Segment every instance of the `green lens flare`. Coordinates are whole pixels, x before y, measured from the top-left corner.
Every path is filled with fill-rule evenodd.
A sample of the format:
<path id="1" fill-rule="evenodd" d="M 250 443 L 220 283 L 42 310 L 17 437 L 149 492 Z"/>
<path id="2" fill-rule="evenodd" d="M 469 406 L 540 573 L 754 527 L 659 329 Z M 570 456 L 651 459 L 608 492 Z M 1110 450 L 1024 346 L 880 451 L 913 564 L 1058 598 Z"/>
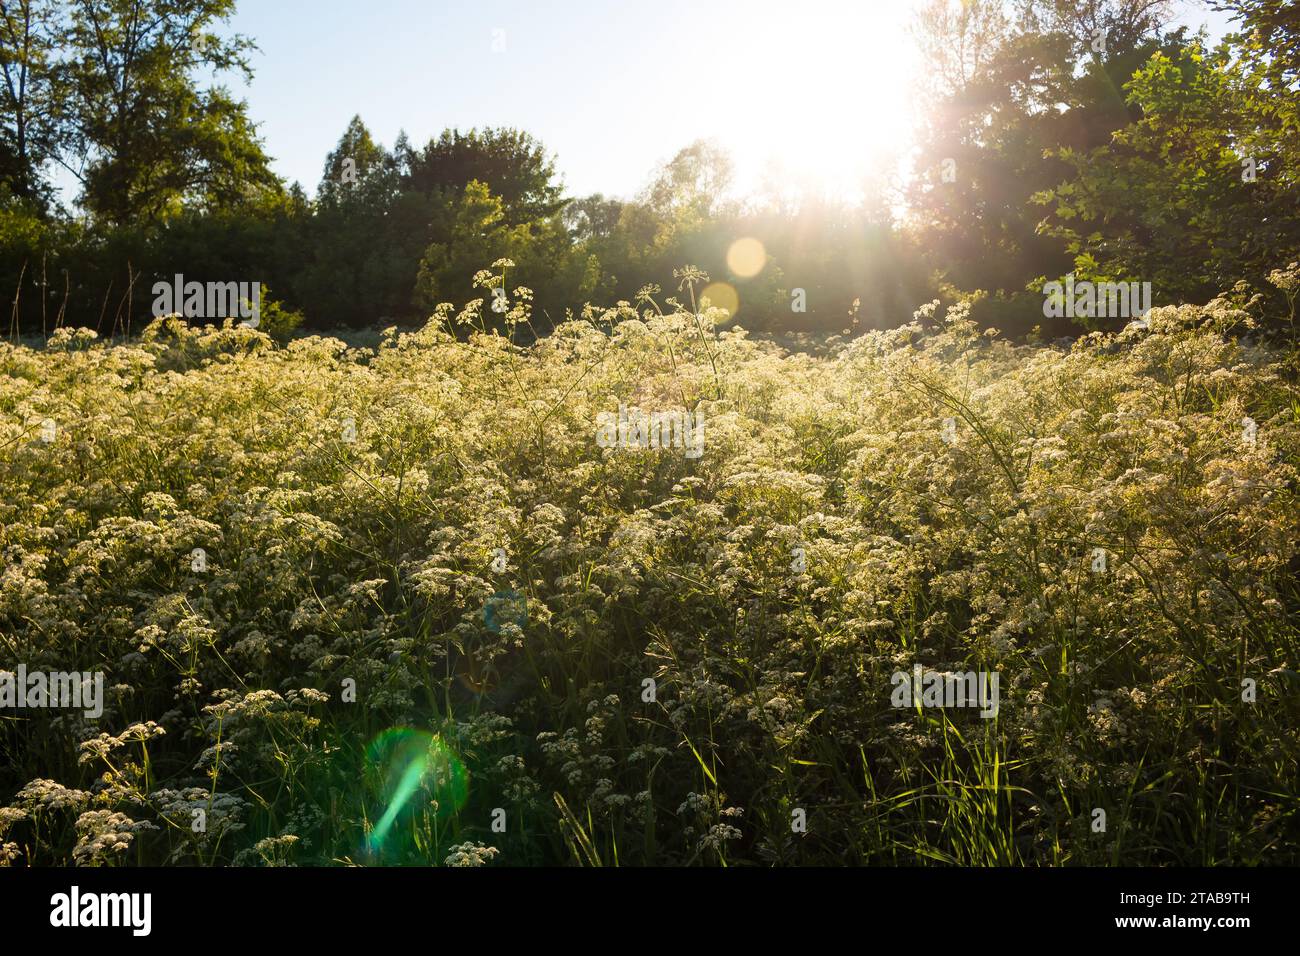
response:
<path id="1" fill-rule="evenodd" d="M 397 825 L 411 820 L 421 811 L 430 818 L 441 819 L 457 812 L 464 804 L 468 795 L 468 773 L 462 761 L 440 737 L 427 732 L 408 728 L 391 728 L 379 734 L 367 748 L 366 776 L 369 792 L 386 808 L 366 841 L 371 854 L 383 852 L 404 828 Z"/>
<path id="2" fill-rule="evenodd" d="M 484 605 L 483 617 L 486 628 L 493 633 L 500 633 L 503 625 L 511 623 L 518 625 L 521 629 L 527 626 L 527 599 L 518 591 L 508 590 L 494 593 Z"/>

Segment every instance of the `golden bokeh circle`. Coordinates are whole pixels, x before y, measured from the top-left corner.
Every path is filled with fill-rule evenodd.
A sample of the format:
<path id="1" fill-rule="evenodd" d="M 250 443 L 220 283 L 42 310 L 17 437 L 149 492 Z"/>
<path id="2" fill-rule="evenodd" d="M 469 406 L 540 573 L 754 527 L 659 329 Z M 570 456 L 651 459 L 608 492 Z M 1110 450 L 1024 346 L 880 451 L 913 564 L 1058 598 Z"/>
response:
<path id="1" fill-rule="evenodd" d="M 767 255 L 762 242 L 755 238 L 746 237 L 737 240 L 729 247 L 726 258 L 728 269 L 738 278 L 752 278 L 758 275 L 766 265 Z"/>
<path id="2" fill-rule="evenodd" d="M 700 298 L 700 307 L 702 311 L 706 306 L 704 301 L 708 299 L 708 306 L 724 309 L 734 318 L 739 308 L 739 297 L 735 288 L 727 282 L 712 282 L 701 291 Z"/>

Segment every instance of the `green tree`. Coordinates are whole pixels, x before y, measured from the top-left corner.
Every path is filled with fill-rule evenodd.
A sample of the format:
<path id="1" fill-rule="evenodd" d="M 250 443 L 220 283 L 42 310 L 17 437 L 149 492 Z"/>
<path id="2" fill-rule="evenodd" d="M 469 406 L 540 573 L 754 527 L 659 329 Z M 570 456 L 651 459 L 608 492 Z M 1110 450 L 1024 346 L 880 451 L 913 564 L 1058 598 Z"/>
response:
<path id="1" fill-rule="evenodd" d="M 1276 70 L 1275 77 L 1281 81 L 1274 85 L 1279 89 L 1284 89 L 1300 79 L 1300 9 L 1291 0 L 1219 0 L 1213 4 L 1217 9 L 1233 13 L 1232 20 L 1242 22 L 1243 29 L 1237 39 L 1253 61 L 1269 61 Z"/>
<path id="2" fill-rule="evenodd" d="M 1300 126 L 1300 97 L 1295 96 L 1300 83 L 1300 5 L 1291 0 L 1218 0 L 1213 4 L 1217 9 L 1232 13 L 1232 20 L 1240 24 L 1240 29 L 1227 39 L 1254 77 L 1278 94 L 1273 100 L 1274 107 L 1283 115 L 1283 121 L 1293 126 Z"/>
<path id="3" fill-rule="evenodd" d="M 564 222 L 574 239 L 579 242 L 608 238 L 616 231 L 625 203 L 621 200 L 606 197 L 602 194 L 597 193 L 590 196 L 574 200 L 567 204 L 563 211 Z"/>
<path id="4" fill-rule="evenodd" d="M 1262 286 L 1269 271 L 1295 258 L 1300 246 L 1300 133 L 1294 110 L 1285 106 L 1294 93 L 1260 84 L 1258 74 L 1226 44 L 1209 53 L 1198 40 L 1175 54 L 1157 53 L 1127 84 L 1129 102 L 1141 112 L 1141 120 L 1115 133 L 1112 144 L 1091 151 L 1059 150 L 1058 157 L 1072 166 L 1074 177 L 1037 197 L 1053 211 L 1044 229 L 1067 241 L 1078 279 L 1151 281 L 1156 302 L 1204 301 L 1245 278 Z"/>
<path id="5" fill-rule="evenodd" d="M 600 280 L 599 262 L 580 247 L 574 247 L 560 215 L 513 226 L 507 219 L 504 200 L 490 192 L 487 184 L 472 180 L 455 203 L 443 207 L 433 230 L 439 238 L 428 246 L 421 260 L 416 284 L 416 302 L 430 310 L 442 302 L 460 303 L 484 294 L 471 286 L 474 273 L 499 259 L 509 259 L 516 264 L 508 279 L 508 291 L 520 284 L 533 289 L 537 314 L 558 323 L 566 307 L 578 307 L 594 291 Z"/>
<path id="6" fill-rule="evenodd" d="M 375 141 L 359 115 L 354 115 L 335 148 L 327 156 L 317 194 L 318 201 L 324 208 L 372 206 L 384 207 L 391 203 L 400 190 L 402 173 L 396 155 L 390 153 Z"/>
<path id="7" fill-rule="evenodd" d="M 698 140 L 679 151 L 659 169 L 640 199 L 667 221 L 703 220 L 722 214 L 734 176 L 733 163 L 725 150 L 714 141 Z"/>
<path id="8" fill-rule="evenodd" d="M 916 241 L 940 276 L 961 288 L 1016 293 L 1038 278 L 1068 269 L 1070 257 L 1061 236 L 1040 230 L 1041 212 L 1031 197 L 1064 181 L 1073 173 L 1060 150 L 1090 150 L 1107 145 L 1113 132 L 1133 122 L 1138 114 L 1124 100 L 1123 85 L 1157 49 L 1177 49 L 1181 34 L 1163 34 L 1166 4 L 1152 0 L 1023 0 L 1014 21 L 1005 18 L 997 0 L 971 0 L 958 6 L 937 2 L 922 9 L 917 28 L 923 49 L 930 51 L 936 77 L 918 136 L 918 175 L 908 190 L 910 221 Z"/>
<path id="9" fill-rule="evenodd" d="M 564 206 L 563 189 L 557 180 L 554 162 L 542 145 L 527 133 L 518 130 L 486 128 L 463 133 L 457 129 L 445 130 L 438 139 L 430 141 L 423 149 L 409 153 L 409 187 L 420 193 L 461 193 L 474 181 L 487 184 L 493 195 L 500 196 L 505 223 L 516 225 L 551 216 Z"/>
<path id="10" fill-rule="evenodd" d="M 67 164 L 83 185 L 80 203 L 98 219 L 111 224 L 156 223 L 189 204 L 205 209 L 224 209 L 257 199 L 262 192 L 281 190 L 242 102 L 236 102 L 224 88 L 201 89 L 191 75 L 195 70 L 234 71 L 252 77 L 245 55 L 253 44 L 241 35 L 225 39 L 210 32 L 213 24 L 230 18 L 235 0 L 74 0 L 69 33 L 69 113 L 73 163 Z"/>
<path id="11" fill-rule="evenodd" d="M 441 219 L 433 230 L 440 238 L 427 248 L 420 262 L 417 280 L 417 302 L 430 309 L 443 301 L 462 302 L 473 297 L 472 279 L 475 273 L 497 259 L 508 258 L 517 263 L 530 238 L 528 225 L 511 226 L 506 220 L 503 200 L 490 193 L 487 183 L 471 181 L 458 201 L 441 209 Z"/>
<path id="12" fill-rule="evenodd" d="M 63 27 L 55 0 L 0 0 L 0 188 L 42 209 L 48 204 L 51 195 L 42 170 L 55 154 L 59 143 L 61 126 L 59 106 L 57 48 Z"/>
<path id="13" fill-rule="evenodd" d="M 1085 49 L 1099 62 L 1141 49 L 1174 18 L 1175 6 L 1174 0 L 1017 0 L 1020 29 L 1026 33 L 1053 33 L 1070 37 L 1076 49 Z"/>
<path id="14" fill-rule="evenodd" d="M 446 202 L 441 196 L 424 196 L 409 188 L 406 161 L 409 151 L 403 135 L 391 152 L 375 141 L 360 117 L 354 116 L 326 160 L 313 213 L 305 231 L 302 267 L 291 285 L 296 299 L 314 323 L 328 325 L 351 325 L 415 317 L 412 289 L 420 257 L 431 238 L 431 226 L 437 209 Z"/>

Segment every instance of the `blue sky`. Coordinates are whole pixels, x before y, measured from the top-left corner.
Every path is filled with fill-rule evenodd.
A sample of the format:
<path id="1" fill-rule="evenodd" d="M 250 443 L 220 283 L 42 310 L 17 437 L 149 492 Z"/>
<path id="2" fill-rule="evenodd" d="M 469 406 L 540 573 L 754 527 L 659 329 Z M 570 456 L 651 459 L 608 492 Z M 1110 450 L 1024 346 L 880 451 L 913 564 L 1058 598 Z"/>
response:
<path id="1" fill-rule="evenodd" d="M 911 0 L 572 0 L 244 0 L 228 27 L 257 41 L 252 86 L 226 79 L 246 99 L 278 173 L 314 191 L 325 158 L 353 114 L 360 114 L 377 139 L 390 146 L 401 128 L 419 145 L 449 126 L 510 125 L 533 132 L 553 152 L 571 194 L 631 195 L 646 182 L 655 166 L 698 137 L 714 137 L 738 155 L 741 181 L 755 181 L 770 160 L 843 178 L 880 151 L 899 148 L 912 110 L 905 78 L 920 69 L 904 32 Z M 1212 16 L 1195 9 L 1186 19 L 1198 25 Z"/>
<path id="2" fill-rule="evenodd" d="M 507 125 L 528 129 L 556 153 L 568 186 L 575 191 L 631 192 L 641 185 L 656 162 L 712 128 L 693 103 L 708 76 L 728 70 L 726 55 L 691 56 L 688 49 L 700 23 L 715 24 L 728 14 L 748 18 L 757 4 L 736 2 L 696 3 L 662 0 L 642 4 L 581 0 L 476 0 L 472 3 L 429 0 L 374 0 L 368 4 L 335 0 L 244 0 L 230 27 L 255 39 L 262 51 L 254 56 L 255 80 L 245 94 L 279 173 L 314 188 L 328 150 L 333 148 L 351 115 L 359 113 L 375 136 L 389 146 L 403 127 L 418 145 L 450 126 Z M 504 52 L 493 52 L 494 30 L 504 30 Z M 675 130 L 670 138 L 658 140 L 652 130 Z M 715 8 L 701 16 L 701 5 Z"/>

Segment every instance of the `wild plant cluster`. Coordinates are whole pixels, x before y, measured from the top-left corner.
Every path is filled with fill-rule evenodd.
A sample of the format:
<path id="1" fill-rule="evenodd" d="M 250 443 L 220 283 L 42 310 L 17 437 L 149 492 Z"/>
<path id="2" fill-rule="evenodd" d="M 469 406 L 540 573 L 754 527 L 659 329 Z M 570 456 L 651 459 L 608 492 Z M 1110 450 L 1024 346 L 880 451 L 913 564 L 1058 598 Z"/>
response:
<path id="1" fill-rule="evenodd" d="M 751 338 L 693 295 L 704 277 L 686 269 L 672 298 L 652 287 L 610 309 L 589 308 L 524 346 L 531 296 L 523 287 L 438 310 L 420 331 L 389 330 L 375 349 L 315 335 L 279 345 L 259 330 L 157 320 L 136 340 L 105 344 L 89 332 L 60 330 L 42 347 L 0 346 L 0 669 L 103 671 L 106 700 L 98 721 L 71 709 L 0 711 L 0 862 L 12 864 L 971 865 L 1300 863 L 1297 596 L 1299 395 L 1293 357 L 1251 340 L 1240 301 L 1153 309 L 1143 326 L 1051 347 L 1013 344 L 978 330 L 964 307 L 919 309 L 912 324 L 795 352 Z M 892 705 L 890 674 L 925 669 L 996 672 L 1002 693 L 995 718 L 970 709 Z M 623 406 L 702 414 L 703 454 L 596 442 L 596 421 Z M 496 302 L 507 302 L 504 332 L 486 325 Z M 504 289 L 503 274 L 481 274 L 479 286 Z"/>

